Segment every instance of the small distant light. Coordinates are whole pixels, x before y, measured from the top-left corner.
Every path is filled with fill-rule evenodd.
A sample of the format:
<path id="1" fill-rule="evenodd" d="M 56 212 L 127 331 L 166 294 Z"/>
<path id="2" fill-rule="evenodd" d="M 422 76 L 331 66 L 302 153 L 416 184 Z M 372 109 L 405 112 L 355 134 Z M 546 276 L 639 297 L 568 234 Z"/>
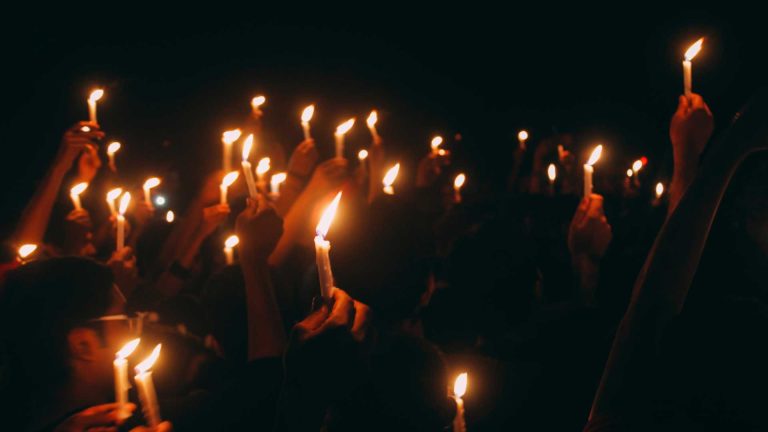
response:
<path id="1" fill-rule="evenodd" d="M 166 204 L 166 200 L 164 196 L 158 195 L 155 199 L 155 204 L 158 206 L 163 206 Z"/>

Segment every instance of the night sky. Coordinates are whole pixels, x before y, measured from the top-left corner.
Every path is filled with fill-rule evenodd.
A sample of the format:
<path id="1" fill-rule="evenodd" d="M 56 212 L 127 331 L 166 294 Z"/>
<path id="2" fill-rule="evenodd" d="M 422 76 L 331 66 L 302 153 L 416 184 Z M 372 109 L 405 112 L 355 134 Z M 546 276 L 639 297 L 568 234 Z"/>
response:
<path id="1" fill-rule="evenodd" d="M 248 114 L 250 98 L 258 92 L 268 95 L 264 122 L 271 146 L 282 145 L 288 152 L 301 138 L 298 116 L 308 102 L 318 105 L 312 129 L 323 154 L 331 155 L 333 127 L 353 114 L 361 121 L 349 138 L 351 149 L 369 144 L 363 120 L 372 107 L 380 110 L 380 131 L 393 153 L 413 162 L 427 150 L 431 135 L 462 133 L 462 143 L 449 142 L 471 172 L 503 171 L 519 128 L 529 129 L 533 141 L 554 132 L 573 132 L 584 146 L 600 141 L 606 144 L 605 164 L 620 166 L 643 154 L 649 156 L 662 174 L 669 159 L 667 126 L 682 88 L 681 60 L 685 48 L 702 35 L 707 38 L 702 52 L 694 62 L 694 91 L 701 93 L 714 112 L 719 131 L 768 76 L 764 55 L 767 39 L 758 13 L 730 10 L 671 9 L 616 10 L 476 8 L 469 10 L 440 6 L 418 9 L 388 3 L 354 5 L 344 11 L 314 10 L 291 4 L 294 10 L 240 9 L 192 10 L 112 11 L 92 10 L 26 21 L 7 16 L 8 24 L 0 30 L 4 43 L 2 136 L 4 141 L 2 216 L 3 233 L 13 223 L 55 153 L 63 129 L 87 116 L 85 100 L 90 89 L 98 84 L 108 92 L 99 107 L 99 119 L 109 138 L 124 142 L 118 162 L 124 175 L 139 179 L 172 166 L 192 184 L 220 164 L 220 134 Z"/>

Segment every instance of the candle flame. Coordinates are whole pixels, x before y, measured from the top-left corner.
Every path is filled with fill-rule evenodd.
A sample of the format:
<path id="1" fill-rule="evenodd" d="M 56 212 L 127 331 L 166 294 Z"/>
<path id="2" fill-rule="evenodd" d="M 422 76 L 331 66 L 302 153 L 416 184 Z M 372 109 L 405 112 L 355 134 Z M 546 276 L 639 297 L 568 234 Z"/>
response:
<path id="1" fill-rule="evenodd" d="M 239 237 L 236 235 L 230 235 L 225 241 L 225 247 L 230 249 L 233 248 L 239 244 Z"/>
<path id="2" fill-rule="evenodd" d="M 377 122 L 378 118 L 376 109 L 375 111 L 374 109 L 369 115 L 366 121 L 369 128 L 370 128 L 374 127 Z"/>
<path id="3" fill-rule="evenodd" d="M 627 175 L 627 177 L 632 177 L 634 173 L 633 169 L 628 169 L 626 173 Z"/>
<path id="4" fill-rule="evenodd" d="M 94 103 L 102 98 L 104 94 L 104 90 L 102 89 L 96 89 L 91 92 L 89 96 L 88 101 Z"/>
<path id="5" fill-rule="evenodd" d="M 249 134 L 244 141 L 242 151 L 242 159 L 243 161 L 247 161 L 250 153 L 252 149 L 254 141 L 254 136 L 253 134 Z"/>
<path id="6" fill-rule="evenodd" d="M 276 185 L 278 185 L 284 182 L 287 178 L 287 174 L 283 172 L 281 172 L 275 174 L 271 176 L 270 183 Z"/>
<path id="7" fill-rule="evenodd" d="M 314 114 L 315 108 L 314 104 L 311 104 L 304 109 L 301 115 L 301 121 L 304 123 L 308 123 L 312 118 Z"/>
<path id="8" fill-rule="evenodd" d="M 142 374 L 147 372 L 154 364 L 158 358 L 160 353 L 161 347 L 162 344 L 158 344 L 153 350 L 149 357 L 148 357 L 143 361 L 136 366 L 135 370 L 137 374 Z"/>
<path id="9" fill-rule="evenodd" d="M 466 392 L 467 388 L 468 379 L 468 375 L 465 371 L 457 376 L 456 380 L 455 380 L 453 392 L 456 397 L 460 398 L 464 396 Z"/>
<path id="10" fill-rule="evenodd" d="M 238 178 L 239 176 L 239 171 L 231 171 L 223 177 L 221 184 L 222 186 L 227 187 L 231 186 Z"/>
<path id="11" fill-rule="evenodd" d="M 118 198 L 123 192 L 122 188 L 114 188 L 107 193 L 107 201 L 111 203 L 112 202 Z"/>
<path id="12" fill-rule="evenodd" d="M 368 156 L 368 151 L 364 149 L 363 149 L 358 152 L 358 159 L 362 161 L 366 159 Z"/>
<path id="13" fill-rule="evenodd" d="M 121 198 L 119 205 L 119 210 L 118 210 L 120 215 L 124 215 L 129 205 L 131 200 L 131 196 L 130 192 L 126 192 Z"/>
<path id="14" fill-rule="evenodd" d="M 140 343 L 140 338 L 137 338 L 125 344 L 116 354 L 116 359 L 124 359 L 131 355 Z"/>
<path id="15" fill-rule="evenodd" d="M 445 156 L 447 154 L 446 150 L 442 149 L 439 149 L 438 151 L 438 155 L 441 156 Z"/>
<path id="16" fill-rule="evenodd" d="M 107 154 L 110 155 L 114 155 L 121 147 L 121 143 L 116 141 L 111 143 L 110 143 L 107 148 Z"/>
<path id="17" fill-rule="evenodd" d="M 170 223 L 174 222 L 175 218 L 175 214 L 172 210 L 168 210 L 166 214 L 166 220 L 169 224 Z"/>
<path id="18" fill-rule="evenodd" d="M 642 160 L 636 160 L 632 165 L 632 171 L 635 173 L 642 169 L 644 164 L 643 164 Z"/>
<path id="19" fill-rule="evenodd" d="M 88 187 L 88 183 L 86 182 L 82 182 L 77 184 L 70 189 L 70 194 L 73 196 L 78 196 L 84 192 L 87 188 Z"/>
<path id="20" fill-rule="evenodd" d="M 339 125 L 336 130 L 336 135 L 343 135 L 347 133 L 353 126 L 355 122 L 355 118 L 350 118 L 350 119 Z"/>
<path id="21" fill-rule="evenodd" d="M 239 139 L 242 133 L 240 129 L 232 129 L 234 130 L 230 130 L 223 132 L 222 137 L 223 144 L 230 145 L 233 143 L 238 139 Z"/>
<path id="22" fill-rule="evenodd" d="M 158 186 L 161 182 L 160 178 L 154 177 L 150 177 L 152 178 L 149 178 L 144 182 L 143 187 L 145 189 L 151 189 Z"/>
<path id="23" fill-rule="evenodd" d="M 251 105 L 253 109 L 257 109 L 266 102 L 266 97 L 262 95 L 258 95 L 251 99 Z"/>
<path id="24" fill-rule="evenodd" d="M 25 245 L 21 245 L 18 249 L 18 256 L 23 259 L 24 259 L 30 255 L 36 250 L 38 246 L 35 244 L 23 244 Z"/>
<path id="25" fill-rule="evenodd" d="M 398 175 L 400 167 L 400 163 L 398 163 L 387 171 L 381 183 L 386 187 L 390 187 L 394 182 Z"/>
<path id="26" fill-rule="evenodd" d="M 522 141 L 526 141 L 528 139 L 529 135 L 527 131 L 525 130 L 521 130 L 518 134 L 518 140 Z"/>
<path id="27" fill-rule="evenodd" d="M 460 173 L 455 177 L 454 184 L 454 189 L 460 189 L 464 184 L 466 180 L 466 177 L 464 173 Z"/>
<path id="28" fill-rule="evenodd" d="M 326 208 L 321 217 L 316 227 L 316 232 L 319 236 L 324 238 L 326 236 L 335 215 L 342 195 L 342 191 L 339 191 L 331 203 Z"/>
<path id="29" fill-rule="evenodd" d="M 547 172 L 548 178 L 550 182 L 554 182 L 556 180 L 557 172 L 555 164 L 551 163 L 548 167 Z"/>
<path id="30" fill-rule="evenodd" d="M 664 187 L 663 183 L 659 182 L 656 185 L 655 189 L 656 197 L 659 198 L 661 197 L 664 192 Z"/>
<path id="31" fill-rule="evenodd" d="M 271 161 L 269 157 L 265 157 L 260 160 L 258 164 L 256 169 L 256 173 L 259 175 L 263 175 L 270 170 L 271 166 L 270 165 Z"/>
<path id="32" fill-rule="evenodd" d="M 700 38 L 700 39 L 690 46 L 685 53 L 685 58 L 687 61 L 691 61 L 699 52 L 701 50 L 704 38 Z"/>
<path id="33" fill-rule="evenodd" d="M 593 150 L 587 163 L 587 165 L 591 166 L 595 164 L 599 159 L 601 157 L 603 146 L 600 144 Z"/>
<path id="34" fill-rule="evenodd" d="M 440 136 L 435 136 L 431 141 L 431 147 L 433 150 L 433 151 L 437 149 L 443 142 L 443 138 Z"/>
<path id="35" fill-rule="evenodd" d="M 80 130 L 83 132 L 90 132 L 91 130 L 91 128 L 87 126 L 82 126 Z"/>

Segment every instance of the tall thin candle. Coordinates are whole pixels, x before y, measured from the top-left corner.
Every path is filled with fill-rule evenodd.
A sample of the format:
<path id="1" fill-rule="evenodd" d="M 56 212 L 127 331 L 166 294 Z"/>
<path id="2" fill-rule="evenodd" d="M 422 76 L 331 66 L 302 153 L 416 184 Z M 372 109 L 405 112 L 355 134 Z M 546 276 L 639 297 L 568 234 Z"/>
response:
<path id="1" fill-rule="evenodd" d="M 321 291 L 322 298 L 328 301 L 331 297 L 334 283 L 329 255 L 330 246 L 330 242 L 325 239 L 338 207 L 342 193 L 340 191 L 323 213 L 319 222 L 316 228 L 316 235 L 314 239 L 316 254 L 316 263 Z"/>

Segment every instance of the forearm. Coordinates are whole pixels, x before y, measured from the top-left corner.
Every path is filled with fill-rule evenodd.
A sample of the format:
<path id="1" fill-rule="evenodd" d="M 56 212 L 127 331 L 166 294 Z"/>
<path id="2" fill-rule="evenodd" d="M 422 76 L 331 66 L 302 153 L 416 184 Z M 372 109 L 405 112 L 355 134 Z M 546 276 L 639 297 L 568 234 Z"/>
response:
<path id="1" fill-rule="evenodd" d="M 299 197 L 284 218 L 284 231 L 274 250 L 268 259 L 269 265 L 276 267 L 281 265 L 285 260 L 293 248 L 301 239 L 304 233 L 307 243 L 312 238 L 308 223 L 308 215 L 312 214 L 313 207 L 316 200 L 314 196 L 310 194 L 305 190 Z"/>
<path id="2" fill-rule="evenodd" d="M 592 305 L 594 302 L 594 295 L 599 283 L 600 269 L 599 259 L 595 259 L 587 256 L 576 256 L 572 258 L 572 267 L 575 274 L 577 285 L 579 301 L 586 305 Z"/>
<path id="3" fill-rule="evenodd" d="M 671 215 L 674 210 L 687 189 L 693 181 L 696 175 L 697 168 L 695 162 L 680 162 L 681 157 L 677 156 L 675 158 L 673 176 L 670 183 L 669 194 L 669 203 L 667 215 Z"/>
<path id="4" fill-rule="evenodd" d="M 281 217 L 285 217 L 302 192 L 304 186 L 304 182 L 293 175 L 289 174 L 286 179 L 285 183 L 280 190 L 280 195 L 275 204 L 275 208 L 277 212 Z"/>
<path id="5" fill-rule="evenodd" d="M 269 268 L 265 259 L 252 256 L 244 249 L 241 262 L 246 288 L 246 297 L 248 336 L 248 361 L 256 359 L 281 356 L 285 347 L 285 336 L 281 317 L 271 280 Z"/>
<path id="6" fill-rule="evenodd" d="M 60 164 L 55 164 L 53 168 L 49 171 L 35 192 L 32 198 L 22 213 L 20 220 L 12 237 L 15 242 L 19 244 L 31 243 L 38 244 L 42 243 L 43 238 L 48 225 L 53 207 L 59 190 L 68 168 Z"/>

